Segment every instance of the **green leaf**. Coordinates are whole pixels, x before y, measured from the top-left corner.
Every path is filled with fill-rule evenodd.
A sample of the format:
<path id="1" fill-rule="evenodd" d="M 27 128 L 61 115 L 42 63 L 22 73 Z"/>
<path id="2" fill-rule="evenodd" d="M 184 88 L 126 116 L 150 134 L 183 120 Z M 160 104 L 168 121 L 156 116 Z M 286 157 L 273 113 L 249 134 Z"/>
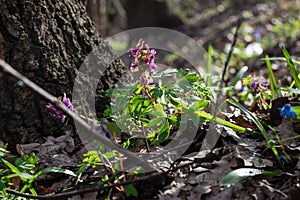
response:
<path id="1" fill-rule="evenodd" d="M 79 184 L 77 183 L 82 181 L 81 178 L 81 177 L 84 171 L 90 167 L 90 164 L 88 163 L 82 163 L 81 162 L 80 167 L 76 173 L 76 178 L 75 185 Z"/>
<path id="2" fill-rule="evenodd" d="M 132 112 L 138 109 L 136 108 L 141 104 L 142 104 L 145 99 L 144 97 L 140 96 L 134 96 L 130 101 L 131 107 L 130 112 Z"/>
<path id="3" fill-rule="evenodd" d="M 164 110 L 162 104 L 158 103 L 159 104 L 155 104 L 154 107 L 154 111 L 153 111 L 150 113 L 154 116 L 161 117 L 166 117 L 165 111 Z"/>
<path id="4" fill-rule="evenodd" d="M 262 58 L 259 60 L 263 60 L 278 61 L 286 61 L 286 58 L 282 57 L 273 57 L 269 58 L 270 57 L 266 58 Z M 300 65 L 300 61 L 299 61 L 292 59 L 292 60 L 295 64 Z"/>
<path id="5" fill-rule="evenodd" d="M 12 172 L 16 174 L 20 174 L 20 171 L 17 169 L 18 168 L 6 160 L 1 158 L 0 157 L 0 161 L 4 163 L 6 166 L 10 168 Z"/>
<path id="6" fill-rule="evenodd" d="M 134 96 L 130 101 L 130 113 L 134 113 L 134 116 L 132 117 L 137 117 L 139 118 L 150 113 L 152 110 L 152 104 L 150 100 L 148 100 L 141 96 Z"/>
<path id="7" fill-rule="evenodd" d="M 180 68 L 179 70 L 178 68 L 177 78 L 182 78 L 182 77 L 187 75 L 190 71 L 191 70 L 187 69 Z"/>
<path id="8" fill-rule="evenodd" d="M 291 88 L 287 87 L 289 88 L 285 87 L 281 87 L 280 89 L 283 91 L 284 91 L 288 93 L 300 94 L 300 90 L 299 89 Z"/>
<path id="9" fill-rule="evenodd" d="M 211 44 L 209 44 L 207 52 L 206 61 L 207 59 L 206 66 L 206 72 L 207 74 L 211 73 L 212 63 L 212 58 L 213 46 L 212 48 Z M 209 75 L 207 78 L 206 84 L 207 82 L 207 86 L 211 86 L 211 81 Z"/>
<path id="10" fill-rule="evenodd" d="M 141 92 L 143 88 L 143 86 L 139 86 L 135 92 L 136 95 L 139 95 Z"/>
<path id="11" fill-rule="evenodd" d="M 276 176 L 280 174 L 279 172 L 272 172 L 258 169 L 252 168 L 239 168 L 241 169 L 237 169 L 227 174 L 224 178 L 221 184 L 223 186 L 229 186 L 241 181 L 249 177 L 252 177 L 258 175 L 272 176 Z"/>
<path id="12" fill-rule="evenodd" d="M 170 96 L 169 99 L 171 103 L 176 109 L 181 110 L 182 108 L 180 101 L 179 101 L 176 99 Z"/>
<path id="13" fill-rule="evenodd" d="M 194 73 L 190 73 L 192 74 L 187 74 L 189 75 L 185 76 L 185 80 L 186 80 L 191 84 L 197 81 L 199 77 L 198 76 L 198 75 Z"/>
<path id="14" fill-rule="evenodd" d="M 269 144 L 270 138 L 264 127 L 260 121 L 260 120 L 256 115 L 249 111 L 243 106 L 239 103 L 237 102 L 233 99 L 227 99 L 226 101 L 240 109 L 241 111 L 245 113 L 248 118 L 254 122 L 262 134 L 265 139 L 268 143 Z M 274 154 L 278 161 L 282 164 L 279 158 L 280 157 L 278 152 L 274 145 L 269 145 Z"/>
<path id="15" fill-rule="evenodd" d="M 116 153 L 112 152 L 106 152 L 104 155 L 105 157 L 109 159 L 114 158 L 116 157 Z"/>
<path id="16" fill-rule="evenodd" d="M 267 59 L 269 58 L 268 55 L 265 56 L 266 60 L 265 59 L 268 70 L 269 77 L 270 83 L 270 87 L 272 95 L 272 99 L 274 99 L 275 95 L 276 92 L 277 97 L 280 97 L 280 92 L 279 92 L 277 84 L 275 78 L 272 67 L 271 68 L 270 60 Z"/>
<path id="17" fill-rule="evenodd" d="M 165 121 L 162 127 L 159 129 L 158 134 L 158 140 L 161 142 L 166 141 L 164 140 L 168 139 L 170 132 L 168 120 L 165 120 Z"/>
<path id="18" fill-rule="evenodd" d="M 249 67 L 246 66 L 242 67 L 236 75 L 232 82 L 231 82 L 230 86 L 235 86 L 239 80 L 241 80 L 248 69 L 248 68 Z"/>
<path id="19" fill-rule="evenodd" d="M 152 98 L 157 99 L 161 97 L 162 97 L 163 93 L 163 91 L 159 86 L 155 86 L 154 88 L 150 90 L 150 95 L 151 93 Z"/>
<path id="20" fill-rule="evenodd" d="M 150 113 L 153 109 L 152 104 L 150 100 L 146 100 L 143 102 L 143 106 L 140 113 L 140 116 L 146 115 Z"/>
<path id="21" fill-rule="evenodd" d="M 177 127 L 179 127 L 180 123 L 180 116 L 172 115 L 172 116 L 168 118 L 172 124 L 176 126 Z"/>
<path id="22" fill-rule="evenodd" d="M 126 194 L 127 197 L 132 196 L 137 197 L 138 196 L 138 192 L 135 187 L 131 184 L 127 184 L 129 185 L 125 185 L 123 186 L 125 190 Z"/>
<path id="23" fill-rule="evenodd" d="M 189 110 L 193 112 L 196 111 L 201 110 L 207 106 L 208 105 L 208 101 L 203 99 L 202 99 L 198 101 L 191 106 Z"/>
<path id="24" fill-rule="evenodd" d="M 10 152 L 8 151 L 3 147 L 0 147 L 0 157 L 3 157 L 6 153 Z"/>
<path id="25" fill-rule="evenodd" d="M 130 145 L 130 138 L 128 139 L 124 142 L 122 144 L 123 147 L 128 149 Z"/>
<path id="26" fill-rule="evenodd" d="M 5 184 L 4 183 L 0 181 L 0 191 L 4 189 L 5 188 L 6 188 Z"/>
<path id="27" fill-rule="evenodd" d="M 282 47 L 282 50 L 284 55 L 286 59 L 286 61 L 288 65 L 290 72 L 293 78 L 298 89 L 300 89 L 300 80 L 299 80 L 297 71 L 294 63 L 290 55 L 286 49 L 284 48 L 286 47 Z"/>
<path id="28" fill-rule="evenodd" d="M 43 174 L 49 173 L 53 172 L 51 173 L 63 173 L 67 175 L 74 176 L 76 177 L 76 174 L 73 172 L 67 169 L 60 168 L 54 167 L 52 168 L 45 168 L 39 171 L 35 174 L 35 178 L 36 178 Z"/>
<path id="29" fill-rule="evenodd" d="M 149 123 L 151 121 L 149 119 L 145 118 L 140 118 L 140 121 L 145 123 Z"/>
<path id="30" fill-rule="evenodd" d="M 280 172 L 276 172 L 268 171 L 263 170 L 262 173 L 262 175 L 267 176 L 277 176 L 281 174 Z"/>
<path id="31" fill-rule="evenodd" d="M 197 75 L 195 74 L 190 74 L 179 80 L 177 84 L 178 84 L 178 86 L 184 90 L 187 90 L 192 88 L 193 83 L 197 81 L 198 79 Z"/>
<path id="32" fill-rule="evenodd" d="M 37 196 L 38 195 L 36 191 L 32 186 L 30 183 L 28 186 L 29 190 L 33 195 Z"/>
<path id="33" fill-rule="evenodd" d="M 25 179 L 29 180 L 30 179 L 34 179 L 34 176 L 30 174 L 26 173 L 22 173 L 24 172 L 17 174 L 22 180 Z"/>
<path id="34" fill-rule="evenodd" d="M 240 168 L 242 169 L 237 169 L 231 172 L 225 176 L 221 184 L 223 186 L 229 186 L 241 181 L 249 177 L 250 177 L 262 174 L 262 170 L 257 169 L 253 168 Z"/>
<path id="35" fill-rule="evenodd" d="M 164 118 L 160 117 L 156 117 L 156 118 L 151 119 L 149 123 L 145 124 L 146 127 L 150 127 L 157 126 L 162 122 L 163 122 Z"/>

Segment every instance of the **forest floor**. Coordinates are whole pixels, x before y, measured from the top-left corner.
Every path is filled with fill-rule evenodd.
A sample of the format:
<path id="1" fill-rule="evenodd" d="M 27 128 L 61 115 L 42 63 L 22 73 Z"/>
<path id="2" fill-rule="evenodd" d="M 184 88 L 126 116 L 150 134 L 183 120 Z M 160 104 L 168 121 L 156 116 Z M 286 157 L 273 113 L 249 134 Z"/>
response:
<path id="1" fill-rule="evenodd" d="M 186 199 L 190 200 L 199 199 L 213 200 L 218 199 L 255 199 L 259 200 L 270 199 L 298 199 L 300 195 L 300 146 L 299 139 L 284 140 L 297 136 L 300 132 L 299 119 L 292 120 L 283 118 L 279 115 L 280 108 L 289 102 L 294 105 L 299 105 L 298 94 L 290 92 L 289 98 L 282 96 L 267 100 L 272 107 L 264 110 L 261 106 L 262 99 L 250 103 L 240 102 L 266 124 L 263 128 L 270 139 L 268 141 L 264 135 L 253 135 L 218 126 L 215 130 L 221 135 L 213 150 L 200 150 L 207 133 L 208 124 L 203 125 L 194 140 L 191 146 L 182 157 L 171 164 L 166 172 L 155 174 L 147 173 L 140 177 L 128 176 L 126 180 L 136 180 L 132 182 L 138 193 L 138 197 L 128 196 L 124 191 L 129 191 L 133 194 L 135 190 L 118 185 L 114 187 L 100 188 L 101 191 L 88 192 L 86 183 L 74 196 L 57 197 L 56 199 L 113 199 L 169 199 L 176 200 Z M 181 17 L 185 20 L 185 24 L 175 29 L 194 38 L 206 48 L 210 45 L 214 48 L 212 56 L 216 66 L 224 66 L 228 53 L 227 47 L 231 45 L 234 39 L 234 33 L 239 20 L 243 18 L 234 52 L 230 60 L 226 78 L 227 83 L 230 84 L 242 66 L 248 66 L 248 70 L 243 77 L 260 75 L 269 80 L 269 73 L 264 60 L 259 60 L 265 56 L 274 57 L 284 57 L 279 45 L 283 44 L 295 60 L 300 57 L 300 1 L 266 1 L 269 3 L 260 3 L 250 0 L 237 2 L 234 8 L 229 6 L 231 1 L 208 1 L 206 5 L 193 5 L 195 9 L 188 14 L 183 13 Z M 48 137 L 45 143 L 20 145 L 18 150 L 21 155 L 35 152 L 37 157 L 41 159 L 38 169 L 49 167 L 59 167 L 71 170 L 78 170 L 78 163 L 83 159 L 82 155 L 87 152 L 83 147 L 74 147 L 74 140 L 67 134 L 58 138 Z M 63 192 L 68 192 L 67 188 L 72 188 L 75 179 L 64 176 L 41 176 L 35 183 L 35 187 L 39 195 Z M 237 125 L 259 132 L 261 131 L 260 127 L 238 108 L 230 107 L 222 113 L 225 119 Z M 276 81 L 282 86 L 289 86 L 293 80 L 286 62 L 281 60 L 271 62 Z M 83 175 L 86 182 L 97 183 L 112 170 L 102 166 L 98 171 L 92 168 L 86 170 Z M 261 53 L 255 54 L 258 49 L 253 49 L 249 55 L 246 49 L 251 47 L 251 44 L 259 44 L 258 50 L 263 49 Z M 19 189 L 22 185 L 20 180 L 15 179 L 14 189 Z M 182 9 L 188 9 L 191 5 L 181 3 Z M 114 178 L 104 186 L 113 186 Z M 226 175 L 233 171 L 237 173 L 230 177 Z M 231 94 L 239 99 L 238 91 Z M 278 151 L 278 158 L 273 154 Z M 270 146 L 270 141 L 275 142 Z"/>

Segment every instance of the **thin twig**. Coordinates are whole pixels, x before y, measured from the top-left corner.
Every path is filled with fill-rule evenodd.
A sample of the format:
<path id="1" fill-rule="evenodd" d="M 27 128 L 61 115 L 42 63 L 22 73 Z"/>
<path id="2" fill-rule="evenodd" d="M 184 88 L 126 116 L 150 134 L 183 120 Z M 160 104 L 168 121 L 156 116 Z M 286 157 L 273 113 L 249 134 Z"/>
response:
<path id="1" fill-rule="evenodd" d="M 137 178 L 139 179 L 134 179 L 128 180 L 125 182 L 114 183 L 109 185 L 104 185 L 108 183 L 106 181 L 103 185 L 98 185 L 86 188 L 87 187 L 81 188 L 67 192 L 63 192 L 56 194 L 39 195 L 37 196 L 29 194 L 23 193 L 21 193 L 15 190 L 7 188 L 6 190 L 8 193 L 27 198 L 40 199 L 54 199 L 58 198 L 74 196 L 75 195 L 79 195 L 92 192 L 105 190 L 114 188 L 120 186 L 122 186 L 130 184 L 137 184 L 148 180 L 155 177 L 159 177 L 175 171 L 179 169 L 180 169 L 193 165 L 192 168 L 202 167 L 206 167 L 200 163 L 196 163 L 192 161 L 179 166 L 174 167 L 162 172 L 156 172 L 152 174 L 145 176 Z"/>
<path id="2" fill-rule="evenodd" d="M 229 52 L 225 63 L 224 66 L 224 68 L 222 76 L 222 82 L 225 83 L 225 87 L 226 85 L 225 78 L 225 74 L 227 70 L 229 63 L 230 62 L 233 51 L 238 37 L 238 32 L 240 27 L 242 23 L 242 19 L 239 19 L 237 23 L 237 25 L 236 30 L 234 35 L 234 39 Z"/>
<path id="3" fill-rule="evenodd" d="M 108 147 L 109 147 L 118 151 L 128 158 L 131 162 L 136 164 L 136 166 L 140 166 L 139 165 L 143 168 L 147 170 L 158 171 L 153 165 L 151 165 L 146 161 L 142 159 L 135 154 L 125 149 L 120 145 L 116 143 L 113 142 L 104 135 L 100 134 L 94 129 L 85 121 L 79 117 L 76 113 L 73 112 L 66 106 L 62 103 L 55 97 L 47 92 L 27 78 L 17 71 L 12 67 L 4 61 L 0 59 L 0 66 L 3 70 L 6 73 L 10 74 L 16 78 L 20 80 L 32 90 L 37 93 L 43 97 L 48 101 L 53 104 L 58 108 L 63 111 L 75 121 L 76 121 L 85 132 L 90 136 L 96 139 L 101 142 Z"/>

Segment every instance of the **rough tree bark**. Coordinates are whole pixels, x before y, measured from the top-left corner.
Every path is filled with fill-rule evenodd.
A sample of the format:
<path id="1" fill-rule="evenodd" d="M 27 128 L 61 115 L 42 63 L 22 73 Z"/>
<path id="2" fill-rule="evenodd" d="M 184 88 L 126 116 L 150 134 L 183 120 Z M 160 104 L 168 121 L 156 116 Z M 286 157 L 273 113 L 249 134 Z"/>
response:
<path id="1" fill-rule="evenodd" d="M 106 0 L 86 0 L 85 5 L 87 12 L 89 16 L 93 21 L 94 22 L 97 29 L 100 32 L 104 35 L 106 35 L 107 21 L 107 9 Z"/>
<path id="2" fill-rule="evenodd" d="M 80 0 L 63 0 L 59 1 L 47 0 L 0 0 L 0 31 L 3 36 L 4 59 L 19 71 L 47 91 L 56 96 L 61 96 L 65 92 L 70 96 L 77 70 L 88 53 L 97 45 L 107 46 L 96 32 L 93 24 L 87 15 L 85 9 Z M 8 143 L 12 146 L 18 143 L 41 142 L 46 135 L 61 135 L 65 130 L 75 129 L 71 121 L 63 125 L 52 117 L 51 114 L 45 107 L 47 103 L 41 98 L 25 87 L 18 81 L 3 74 L 0 77 L 0 140 Z M 99 83 L 100 89 L 100 98 L 102 103 L 98 107 L 98 111 L 103 111 L 105 105 L 108 101 L 101 92 L 112 86 L 112 83 L 122 74 L 120 69 L 123 65 L 117 58 L 111 65 L 111 67 L 104 80 Z M 99 55 L 99 59 L 105 59 L 103 55 Z"/>
<path id="3" fill-rule="evenodd" d="M 127 13 L 127 18 L 128 28 L 130 29 L 139 27 L 152 26 L 156 27 L 173 28 L 182 24 L 182 22 L 180 18 L 172 13 L 166 2 L 168 0 L 149 0 L 145 1 L 137 0 L 126 0 L 125 6 Z"/>

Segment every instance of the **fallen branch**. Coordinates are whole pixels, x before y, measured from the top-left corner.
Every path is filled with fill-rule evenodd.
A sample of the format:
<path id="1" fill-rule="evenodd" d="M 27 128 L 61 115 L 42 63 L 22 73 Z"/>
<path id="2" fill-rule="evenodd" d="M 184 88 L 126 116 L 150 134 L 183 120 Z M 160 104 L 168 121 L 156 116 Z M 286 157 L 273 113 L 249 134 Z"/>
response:
<path id="1" fill-rule="evenodd" d="M 4 72 L 11 75 L 20 80 L 27 86 L 32 90 L 37 93 L 43 97 L 48 101 L 64 112 L 75 121 L 77 122 L 84 131 L 86 131 L 86 134 L 96 139 L 108 147 L 118 151 L 124 155 L 131 162 L 129 163 L 134 163 L 135 166 L 140 166 L 144 169 L 150 171 L 159 171 L 155 167 L 139 157 L 135 154 L 129 151 L 120 145 L 112 141 L 104 135 L 100 134 L 95 130 L 85 121 L 81 118 L 75 113 L 73 112 L 66 106 L 62 103 L 55 97 L 47 92 L 27 78 L 17 71 L 11 66 L 4 61 L 0 59 L 0 66 Z"/>
<path id="2" fill-rule="evenodd" d="M 23 193 L 21 193 L 15 190 L 7 188 L 6 190 L 8 193 L 27 198 L 40 199 L 53 199 L 66 197 L 70 197 L 76 195 L 81 195 L 87 193 L 98 191 L 98 192 L 103 190 L 110 189 L 120 186 L 124 186 L 130 184 L 137 184 L 146 181 L 155 177 L 160 177 L 164 176 L 169 173 L 192 165 L 192 168 L 203 167 L 207 167 L 206 165 L 202 165 L 202 163 L 196 163 L 192 161 L 179 166 L 173 167 L 163 172 L 157 172 L 135 179 L 128 180 L 124 182 L 109 184 L 111 185 L 104 185 L 108 183 L 108 182 L 102 183 L 104 184 L 94 186 L 81 188 L 66 192 L 63 192 L 56 194 L 39 195 L 37 196 L 29 194 Z"/>

